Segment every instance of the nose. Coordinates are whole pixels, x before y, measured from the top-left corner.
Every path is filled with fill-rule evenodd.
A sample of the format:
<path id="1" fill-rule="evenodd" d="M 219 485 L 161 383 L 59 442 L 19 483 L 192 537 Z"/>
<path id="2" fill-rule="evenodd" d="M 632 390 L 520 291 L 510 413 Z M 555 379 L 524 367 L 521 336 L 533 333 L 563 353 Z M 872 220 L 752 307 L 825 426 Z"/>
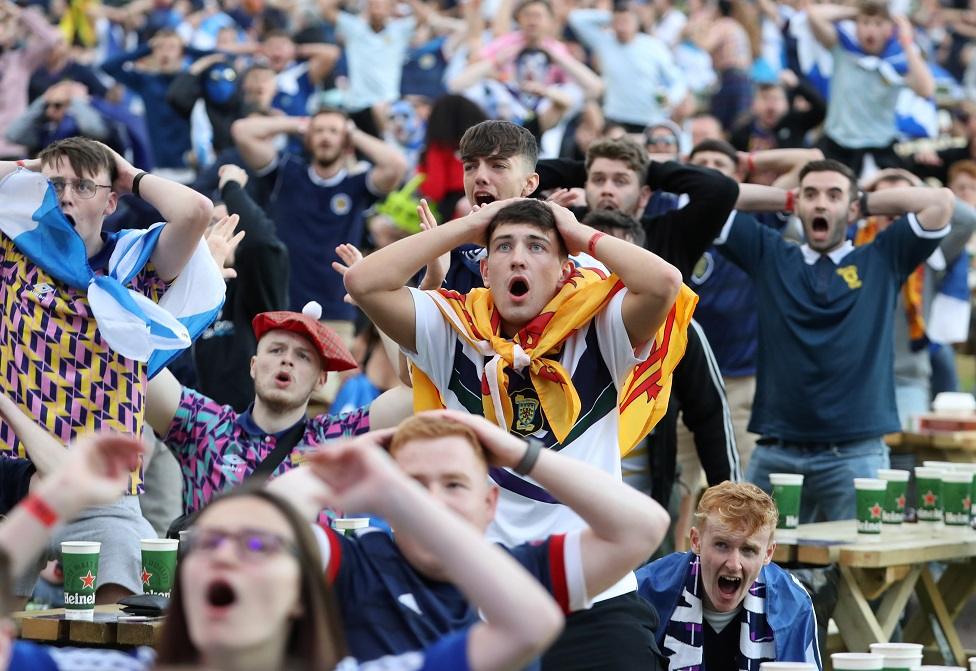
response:
<path id="1" fill-rule="evenodd" d="M 483 185 L 488 184 L 488 171 L 484 166 L 480 165 L 476 168 L 475 175 L 475 180 L 476 184 Z"/>
<path id="2" fill-rule="evenodd" d="M 231 538 L 223 538 L 220 543 L 209 552 L 210 559 L 213 563 L 226 565 L 231 564 L 237 564 L 240 559 L 235 541 Z"/>

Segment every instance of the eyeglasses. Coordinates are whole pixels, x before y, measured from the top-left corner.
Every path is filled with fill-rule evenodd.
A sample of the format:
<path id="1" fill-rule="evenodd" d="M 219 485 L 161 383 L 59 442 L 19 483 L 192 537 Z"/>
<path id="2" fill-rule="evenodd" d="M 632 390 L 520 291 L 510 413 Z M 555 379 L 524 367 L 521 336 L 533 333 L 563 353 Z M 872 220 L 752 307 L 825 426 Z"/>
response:
<path id="1" fill-rule="evenodd" d="M 67 185 L 70 184 L 75 194 L 82 199 L 90 199 L 94 197 L 98 188 L 106 188 L 110 189 L 111 185 L 103 185 L 97 184 L 89 179 L 79 179 L 67 180 L 64 178 L 54 177 L 49 180 L 56 194 L 59 198 L 63 195 Z"/>
<path id="2" fill-rule="evenodd" d="M 187 536 L 184 548 L 185 555 L 197 552 L 212 553 L 216 551 L 227 541 L 233 541 L 236 547 L 237 555 L 240 560 L 247 562 L 259 562 L 272 557 L 282 552 L 286 552 L 298 558 L 298 549 L 293 543 L 276 534 L 257 530 L 243 529 L 235 533 L 225 531 L 218 529 L 193 529 Z"/>
<path id="3" fill-rule="evenodd" d="M 647 136 L 645 139 L 647 145 L 658 145 L 677 146 L 677 139 L 670 135 L 665 136 L 659 136 L 655 137 Z"/>
<path id="4" fill-rule="evenodd" d="M 54 101 L 45 103 L 45 108 L 50 109 L 61 109 L 67 106 L 67 103 L 59 101 Z"/>

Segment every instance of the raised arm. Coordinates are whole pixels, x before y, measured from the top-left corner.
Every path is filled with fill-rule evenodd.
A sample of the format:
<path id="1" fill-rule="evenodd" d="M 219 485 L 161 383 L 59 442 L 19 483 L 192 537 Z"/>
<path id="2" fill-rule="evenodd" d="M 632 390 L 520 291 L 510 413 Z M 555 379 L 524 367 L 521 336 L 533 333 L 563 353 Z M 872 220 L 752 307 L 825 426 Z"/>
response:
<path id="1" fill-rule="evenodd" d="M 56 471 L 63 463 L 68 455 L 64 444 L 57 438 L 52 435 L 33 418 L 29 416 L 6 394 L 0 394 L 0 414 L 13 431 L 24 447 L 28 458 L 34 465 L 39 476 L 43 477 Z"/>
<path id="2" fill-rule="evenodd" d="M 470 668 L 476 671 L 490 671 L 520 668 L 548 647 L 561 629 L 562 617 L 555 603 L 538 582 L 501 549 L 486 542 L 471 525 L 430 498 L 420 485 L 403 474 L 379 445 L 374 433 L 343 443 L 333 443 L 309 456 L 310 467 L 332 491 L 338 509 L 368 511 L 379 515 L 400 532 L 409 535 L 441 560 L 448 580 L 458 586 L 468 600 L 482 615 L 485 620 L 473 626 L 469 635 L 467 654 Z"/>
<path id="3" fill-rule="evenodd" d="M 158 210 L 167 223 L 151 256 L 151 261 L 158 275 L 165 281 L 171 281 L 177 277 L 196 249 L 210 220 L 213 206 L 209 199 L 184 185 L 137 169 L 117 153 L 103 145 L 113 156 L 119 173 L 113 186 L 115 191 L 120 194 L 132 193 L 135 177 L 142 172 L 137 195 L 144 201 Z"/>
<path id="4" fill-rule="evenodd" d="M 553 62 L 565 71 L 582 89 L 587 99 L 596 99 L 602 96 L 605 88 L 602 79 L 592 70 L 583 63 L 574 57 L 555 40 L 547 40 L 545 47 Z"/>
<path id="5" fill-rule="evenodd" d="M 178 410 L 182 394 L 182 386 L 172 373 L 165 367 L 149 380 L 148 390 L 146 395 L 145 416 L 146 422 L 161 441 L 167 434 Z"/>
<path id="6" fill-rule="evenodd" d="M 356 128 L 355 124 L 350 120 L 348 126 L 349 137 L 355 149 L 364 155 L 373 165 L 369 174 L 369 180 L 372 187 L 375 191 L 385 195 L 396 188 L 404 177 L 408 169 L 408 164 L 406 158 L 395 146 Z"/>
<path id="7" fill-rule="evenodd" d="M 739 152 L 739 164 L 745 168 L 744 172 L 775 172 L 778 176 L 774 183 L 778 188 L 789 189 L 797 186 L 799 172 L 806 163 L 824 158 L 820 149 L 788 148 L 786 149 L 774 149 L 748 153 L 744 152 Z M 737 204 L 738 209 L 746 209 L 741 207 Z"/>
<path id="8" fill-rule="evenodd" d="M 491 203 L 466 216 L 398 241 L 374 252 L 351 267 L 344 275 L 345 287 L 352 298 L 380 330 L 384 332 L 401 346 L 411 351 L 416 351 L 416 325 L 413 300 L 407 285 L 410 279 L 426 265 L 434 261 L 440 256 L 465 243 L 483 243 L 483 235 L 488 223 L 497 211 L 513 201 L 509 200 Z"/>
<path id="9" fill-rule="evenodd" d="M 72 520 L 85 509 L 97 505 L 110 503 L 122 497 L 130 472 L 137 467 L 143 448 L 138 439 L 120 434 L 100 433 L 90 434 L 76 440 L 68 447 L 68 455 L 58 469 L 38 485 L 0 524 L 0 545 L 11 559 L 11 575 L 21 575 L 36 558 L 49 541 L 55 525 Z"/>
<path id="10" fill-rule="evenodd" d="M 231 127 L 231 133 L 236 145 L 249 169 L 259 172 L 267 168 L 276 158 L 275 138 L 280 134 L 304 134 L 308 127 L 308 117 L 247 117 L 234 122 Z"/>
<path id="11" fill-rule="evenodd" d="M 829 49 L 835 46 L 838 40 L 835 22 L 847 19 L 853 19 L 857 13 L 857 7 L 827 4 L 818 4 L 808 3 L 806 9 L 810 26 L 814 36 L 824 47 Z"/>
<path id="12" fill-rule="evenodd" d="M 648 342 L 664 321 L 672 307 L 680 289 L 682 280 L 679 270 L 653 253 L 629 242 L 599 233 L 593 228 L 579 223 L 573 213 L 561 206 L 548 202 L 554 212 L 559 232 L 571 254 L 587 251 L 621 279 L 628 291 L 623 301 L 622 309 L 623 319 L 632 345 L 636 348 Z"/>
<path id="13" fill-rule="evenodd" d="M 599 469 L 580 460 L 568 457 L 552 450 L 543 449 L 528 475 L 554 497 L 574 511 L 588 526 L 580 536 L 580 552 L 588 597 L 592 598 L 612 586 L 625 575 L 648 559 L 663 539 L 670 525 L 670 516 L 656 501 Z M 443 410 L 435 414 L 469 426 L 475 433 L 486 451 L 493 466 L 514 468 L 526 454 L 528 443 L 478 416 L 463 412 Z"/>
<path id="14" fill-rule="evenodd" d="M 953 212 L 955 197 L 948 188 L 913 187 L 898 187 L 865 194 L 868 213 L 882 215 L 899 215 L 909 213 L 915 214 L 921 227 L 926 230 L 940 230 L 948 224 Z"/>
<path id="15" fill-rule="evenodd" d="M 932 74 L 921 53 L 914 43 L 914 30 L 908 18 L 904 16 L 895 16 L 893 19 L 897 28 L 897 38 L 905 54 L 908 68 L 906 76 L 906 83 L 917 95 L 927 98 L 932 97 L 935 93 L 935 83 Z"/>

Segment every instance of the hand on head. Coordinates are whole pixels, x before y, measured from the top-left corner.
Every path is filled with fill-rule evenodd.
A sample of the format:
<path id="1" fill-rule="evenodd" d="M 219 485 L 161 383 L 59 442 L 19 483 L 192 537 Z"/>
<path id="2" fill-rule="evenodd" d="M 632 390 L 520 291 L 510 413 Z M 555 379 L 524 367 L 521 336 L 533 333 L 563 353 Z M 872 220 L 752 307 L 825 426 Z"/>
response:
<path id="1" fill-rule="evenodd" d="M 328 489 L 332 507 L 338 509 L 371 512 L 384 516 L 397 483 L 409 482 L 386 452 L 385 448 L 396 429 L 386 429 L 365 434 L 349 440 L 328 443 L 308 455 L 308 467 Z"/>
<path id="2" fill-rule="evenodd" d="M 242 188 L 246 185 L 249 178 L 247 172 L 239 166 L 232 164 L 224 164 L 218 170 L 219 181 L 218 182 L 218 188 L 221 189 L 229 182 L 237 182 Z"/>
<path id="3" fill-rule="evenodd" d="M 454 410 L 445 409 L 430 411 L 422 414 L 441 419 L 451 420 L 469 428 L 474 432 L 485 452 L 486 458 L 490 466 L 513 468 L 519 463 L 525 454 L 526 446 L 526 441 L 512 434 L 493 423 L 478 415 Z"/>

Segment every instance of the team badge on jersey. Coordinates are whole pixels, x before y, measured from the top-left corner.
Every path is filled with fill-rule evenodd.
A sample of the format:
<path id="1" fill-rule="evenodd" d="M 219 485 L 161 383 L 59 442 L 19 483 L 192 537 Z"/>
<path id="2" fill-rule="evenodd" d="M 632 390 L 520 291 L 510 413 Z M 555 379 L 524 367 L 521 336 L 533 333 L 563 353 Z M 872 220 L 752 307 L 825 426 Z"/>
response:
<path id="1" fill-rule="evenodd" d="M 705 252 L 696 264 L 691 275 L 691 282 L 697 285 L 701 285 L 705 283 L 713 272 L 715 266 L 715 262 L 712 256 L 711 252 Z"/>
<path id="2" fill-rule="evenodd" d="M 862 283 L 858 276 L 857 270 L 857 266 L 853 265 L 838 268 L 836 271 L 839 276 L 847 283 L 849 289 L 854 290 L 861 287 Z"/>
<path id="3" fill-rule="evenodd" d="M 348 214 L 352 205 L 352 200 L 346 193 L 338 193 L 331 198 L 330 207 L 333 213 L 340 216 Z"/>
<path id="4" fill-rule="evenodd" d="M 513 398 L 515 424 L 514 429 L 516 432 L 527 435 L 534 433 L 538 429 L 536 418 L 538 414 L 539 406 L 539 399 L 526 396 L 522 394 L 516 394 Z"/>

